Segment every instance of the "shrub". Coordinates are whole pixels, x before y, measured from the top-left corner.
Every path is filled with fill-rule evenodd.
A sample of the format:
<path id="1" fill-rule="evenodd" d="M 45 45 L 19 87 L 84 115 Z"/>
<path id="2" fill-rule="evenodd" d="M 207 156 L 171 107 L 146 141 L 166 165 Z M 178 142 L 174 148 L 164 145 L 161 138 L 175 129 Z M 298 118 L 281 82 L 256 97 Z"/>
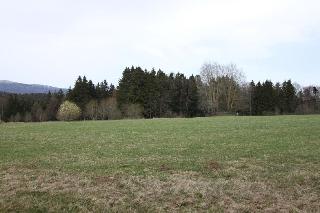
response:
<path id="1" fill-rule="evenodd" d="M 76 104 L 69 101 L 64 101 L 60 106 L 57 115 L 57 119 L 61 121 L 68 121 L 77 120 L 80 118 L 81 114 L 81 110 Z"/>

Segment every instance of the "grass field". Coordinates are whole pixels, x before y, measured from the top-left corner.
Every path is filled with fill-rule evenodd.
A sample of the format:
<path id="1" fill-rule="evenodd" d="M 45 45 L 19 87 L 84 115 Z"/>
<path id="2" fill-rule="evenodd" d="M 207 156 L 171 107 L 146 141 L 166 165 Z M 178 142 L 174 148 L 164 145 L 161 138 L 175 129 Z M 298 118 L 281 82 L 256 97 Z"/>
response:
<path id="1" fill-rule="evenodd" d="M 234 116 L 203 118 L 105 121 L 29 123 L 14 123 L 0 124 L 0 211 L 52 211 L 56 212 L 67 211 L 99 212 L 104 211 L 136 211 L 140 212 L 151 211 L 258 211 L 311 211 L 315 212 L 320 210 L 320 115 L 307 116 L 241 117 Z"/>

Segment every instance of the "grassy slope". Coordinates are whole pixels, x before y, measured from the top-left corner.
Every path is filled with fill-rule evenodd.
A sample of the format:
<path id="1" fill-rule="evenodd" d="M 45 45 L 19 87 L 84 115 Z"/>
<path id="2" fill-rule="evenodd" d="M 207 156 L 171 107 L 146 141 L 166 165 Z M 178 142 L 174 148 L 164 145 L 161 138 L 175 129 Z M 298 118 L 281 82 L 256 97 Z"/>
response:
<path id="1" fill-rule="evenodd" d="M 167 211 L 188 209 L 201 210 L 211 209 L 217 211 L 224 209 L 245 211 L 250 210 L 269 210 L 274 211 L 283 210 L 317 210 L 320 206 L 320 116 L 237 117 L 224 117 L 181 119 L 128 120 L 116 121 L 76 122 L 68 123 L 56 122 L 24 124 L 0 124 L 0 191 L 4 192 L 0 197 L 0 209 L 7 210 L 99 211 L 103 209 L 118 210 L 152 210 Z"/>

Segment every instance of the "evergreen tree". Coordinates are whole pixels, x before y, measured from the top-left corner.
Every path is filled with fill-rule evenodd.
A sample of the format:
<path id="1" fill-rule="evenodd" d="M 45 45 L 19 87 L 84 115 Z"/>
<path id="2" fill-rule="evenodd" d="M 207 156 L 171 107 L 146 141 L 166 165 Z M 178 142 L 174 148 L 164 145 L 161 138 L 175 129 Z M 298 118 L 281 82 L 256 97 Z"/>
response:
<path id="1" fill-rule="evenodd" d="M 177 73 L 174 77 L 172 74 L 171 79 L 171 86 L 170 90 L 171 98 L 170 106 L 172 111 L 178 115 L 181 116 L 185 115 L 188 110 L 187 109 L 187 102 L 188 90 L 188 86 L 186 77 L 182 74 L 181 73 Z"/>
<path id="2" fill-rule="evenodd" d="M 262 89 L 261 100 L 262 108 L 263 112 L 268 113 L 274 113 L 275 109 L 275 91 L 272 82 L 267 80 L 262 85 Z"/>
<path id="3" fill-rule="evenodd" d="M 156 96 L 157 106 L 156 113 L 157 117 L 162 117 L 167 115 L 171 113 L 169 112 L 170 94 L 170 87 L 169 78 L 163 71 L 159 70 L 156 75 L 158 76 L 156 76 L 157 84 L 156 82 L 157 92 Z"/>
<path id="4" fill-rule="evenodd" d="M 250 92 L 249 90 L 250 108 L 249 106 L 250 115 L 255 115 L 257 114 L 256 109 L 257 108 L 255 100 L 255 85 L 254 81 L 251 81 L 250 84 L 249 88 Z"/>
<path id="5" fill-rule="evenodd" d="M 282 89 L 280 95 L 281 100 L 280 102 L 282 111 L 285 113 L 294 113 L 296 109 L 297 105 L 297 98 L 296 94 L 295 87 L 292 85 L 291 80 L 290 80 L 283 82 L 282 87 Z"/>
<path id="6" fill-rule="evenodd" d="M 85 76 L 84 75 L 82 79 L 80 75 L 75 83 L 74 88 L 69 90 L 67 96 L 67 100 L 69 100 L 73 102 L 78 105 L 81 109 L 83 112 L 84 110 L 86 105 L 91 99 L 95 98 L 95 94 L 94 87 L 91 81 L 88 82 Z"/>
<path id="7" fill-rule="evenodd" d="M 190 117 L 194 117 L 194 116 L 198 115 L 198 111 L 199 111 L 198 107 L 199 103 L 199 97 L 197 85 L 195 77 L 193 75 L 191 76 L 190 76 L 188 80 L 187 103 L 187 110 L 186 115 Z"/>

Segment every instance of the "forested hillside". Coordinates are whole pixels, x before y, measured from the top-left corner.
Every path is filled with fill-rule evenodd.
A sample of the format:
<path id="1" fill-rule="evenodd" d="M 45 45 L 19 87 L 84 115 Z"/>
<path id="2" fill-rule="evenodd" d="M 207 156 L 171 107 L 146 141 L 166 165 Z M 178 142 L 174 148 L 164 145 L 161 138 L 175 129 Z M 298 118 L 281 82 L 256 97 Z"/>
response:
<path id="1" fill-rule="evenodd" d="M 49 91 L 52 92 L 58 92 L 60 89 L 60 88 L 45 85 L 33 84 L 26 84 L 20 83 L 4 80 L 0 80 L 0 92 L 14 93 L 18 94 L 22 94 L 41 93 L 48 93 Z M 62 90 L 66 90 L 64 89 L 62 89 Z"/>

